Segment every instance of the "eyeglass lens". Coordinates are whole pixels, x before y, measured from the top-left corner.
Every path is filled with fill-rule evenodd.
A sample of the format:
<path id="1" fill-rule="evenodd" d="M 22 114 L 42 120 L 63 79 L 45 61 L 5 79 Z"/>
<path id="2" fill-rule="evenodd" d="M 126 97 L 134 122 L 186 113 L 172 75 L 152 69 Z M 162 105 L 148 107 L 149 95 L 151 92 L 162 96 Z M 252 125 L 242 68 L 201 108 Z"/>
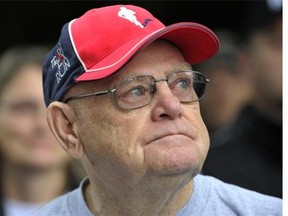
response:
<path id="1" fill-rule="evenodd" d="M 191 102 L 200 100 L 204 93 L 205 87 L 207 81 L 205 77 L 200 73 L 192 71 L 182 71 L 178 72 L 175 72 L 168 75 L 167 79 L 163 79 L 157 80 L 152 76 L 145 75 L 141 76 L 131 77 L 127 78 L 116 85 L 115 88 L 116 90 L 114 96 L 119 107 L 126 109 L 131 109 L 141 107 L 149 104 L 153 96 L 156 91 L 156 83 L 160 81 L 167 81 L 173 95 L 177 97 L 181 102 Z"/>

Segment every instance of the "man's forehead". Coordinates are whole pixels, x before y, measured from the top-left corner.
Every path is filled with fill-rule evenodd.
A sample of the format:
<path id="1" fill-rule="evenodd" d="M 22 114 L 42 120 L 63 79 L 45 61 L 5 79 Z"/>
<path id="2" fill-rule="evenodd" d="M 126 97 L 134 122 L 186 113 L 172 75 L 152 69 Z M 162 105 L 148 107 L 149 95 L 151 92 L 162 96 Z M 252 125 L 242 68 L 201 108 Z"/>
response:
<path id="1" fill-rule="evenodd" d="M 191 65 L 185 61 L 183 54 L 179 48 L 174 44 L 169 41 L 161 39 L 157 39 L 157 40 L 151 43 L 150 45 L 136 53 L 136 55 L 115 73 L 111 77 L 117 80 L 120 80 L 128 76 L 146 75 L 169 74 L 169 73 L 181 70 L 186 70 L 191 69 Z M 163 55 L 164 57 L 166 53 L 169 57 L 171 56 L 176 57 L 174 61 L 167 61 L 165 60 L 164 64 L 160 60 Z M 155 64 L 155 59 L 157 60 Z M 156 63 L 159 61 L 159 64 Z"/>
<path id="2" fill-rule="evenodd" d="M 125 70 L 125 68 L 120 69 L 119 71 L 104 79 L 101 81 L 107 81 L 107 83 L 112 82 L 114 83 L 121 80 L 127 78 L 125 77 L 144 75 L 149 75 L 156 76 L 159 74 L 163 74 L 164 76 L 169 74 L 172 72 L 188 70 L 191 70 L 192 68 L 192 67 L 189 63 L 185 62 L 179 62 L 179 63 L 171 65 L 161 71 L 156 70 L 144 69 L 139 70 L 135 69 L 131 70 Z"/>
<path id="3" fill-rule="evenodd" d="M 191 70 L 192 66 L 184 60 L 184 57 L 181 51 L 176 45 L 166 40 L 158 39 L 145 48 L 136 53 L 134 57 L 118 70 L 110 76 L 100 79 L 92 81 L 77 82 L 78 89 L 81 88 L 97 90 L 105 90 L 114 88 L 117 82 L 121 81 L 127 77 L 143 75 L 149 75 L 157 77 L 163 77 L 173 72 L 187 70 Z M 150 65 L 150 60 L 153 62 L 156 56 L 151 57 L 153 51 L 154 52 L 162 46 L 161 52 L 156 52 L 157 55 L 164 55 L 163 52 L 168 53 L 167 55 L 175 55 L 176 57 L 174 61 L 167 61 L 163 63 L 159 61 L 159 65 L 157 67 L 157 61 Z M 85 89 L 84 92 L 88 92 Z M 79 91 L 76 92 L 79 93 Z"/>

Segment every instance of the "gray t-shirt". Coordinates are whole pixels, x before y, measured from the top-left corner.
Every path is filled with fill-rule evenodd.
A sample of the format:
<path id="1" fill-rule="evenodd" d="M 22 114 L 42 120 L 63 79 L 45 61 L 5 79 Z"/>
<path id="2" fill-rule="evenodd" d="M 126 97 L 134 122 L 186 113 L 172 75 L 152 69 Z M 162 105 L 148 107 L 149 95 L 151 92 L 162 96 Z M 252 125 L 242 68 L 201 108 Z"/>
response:
<path id="1" fill-rule="evenodd" d="M 194 179 L 194 190 L 191 197 L 186 204 L 175 216 L 227 216 L 264 216 L 278 216 L 282 215 L 282 199 L 276 198 L 241 188 L 237 186 L 225 183 L 212 177 L 199 174 Z M 86 178 L 81 183 L 79 188 L 57 198 L 53 201 L 45 205 L 30 215 L 32 216 L 93 216 L 85 203 L 82 191 L 84 185 L 90 181 Z"/>

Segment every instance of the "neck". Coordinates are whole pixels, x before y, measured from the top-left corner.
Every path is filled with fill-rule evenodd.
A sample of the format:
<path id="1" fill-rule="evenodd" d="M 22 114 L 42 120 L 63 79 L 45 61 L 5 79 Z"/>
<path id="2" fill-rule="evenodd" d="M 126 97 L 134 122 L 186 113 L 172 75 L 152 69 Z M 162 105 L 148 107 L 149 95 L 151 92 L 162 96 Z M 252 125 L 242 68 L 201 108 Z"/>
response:
<path id="1" fill-rule="evenodd" d="M 7 166 L 3 168 L 2 177 L 2 185 L 5 199 L 13 199 L 18 200 L 23 202 L 36 203 L 34 204 L 47 202 L 63 193 L 66 190 L 67 174 L 62 168 L 54 169 L 45 169 L 47 170 L 39 169 L 38 170 L 20 167 L 7 167 Z"/>
<path id="2" fill-rule="evenodd" d="M 193 181 L 190 176 L 188 181 L 175 181 L 174 177 L 156 177 L 153 179 L 149 179 L 148 183 L 141 183 L 135 187 L 122 189 L 118 191 L 111 188 L 107 188 L 105 185 L 98 181 L 92 181 L 87 187 L 84 192 L 88 207 L 90 208 L 94 215 L 113 215 L 117 216 L 124 215 L 137 215 L 141 216 L 152 215 L 175 215 L 177 211 L 182 208 L 191 196 L 193 188 Z M 119 188 L 123 188 L 123 184 L 121 184 Z"/>

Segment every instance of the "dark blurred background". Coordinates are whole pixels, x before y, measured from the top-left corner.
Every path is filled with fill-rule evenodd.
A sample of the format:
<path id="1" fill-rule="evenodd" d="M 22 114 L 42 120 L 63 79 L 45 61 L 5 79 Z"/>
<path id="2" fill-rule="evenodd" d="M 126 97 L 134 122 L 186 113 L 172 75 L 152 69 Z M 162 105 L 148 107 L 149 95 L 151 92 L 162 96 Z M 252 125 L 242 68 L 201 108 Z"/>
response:
<path id="1" fill-rule="evenodd" d="M 198 22 L 207 26 L 212 29 L 221 28 L 228 28 L 236 32 L 241 31 L 243 17 L 245 16 L 247 1 L 208 1 L 204 1 L 0 1 L 1 36 L 0 52 L 14 44 L 25 43 L 42 43 L 53 44 L 57 42 L 62 25 L 74 18 L 81 16 L 87 9 L 113 4 L 135 4 L 146 8 L 166 25 L 171 24 L 175 22 L 188 21 Z M 108 23 L 106 25 L 114 25 Z"/>

